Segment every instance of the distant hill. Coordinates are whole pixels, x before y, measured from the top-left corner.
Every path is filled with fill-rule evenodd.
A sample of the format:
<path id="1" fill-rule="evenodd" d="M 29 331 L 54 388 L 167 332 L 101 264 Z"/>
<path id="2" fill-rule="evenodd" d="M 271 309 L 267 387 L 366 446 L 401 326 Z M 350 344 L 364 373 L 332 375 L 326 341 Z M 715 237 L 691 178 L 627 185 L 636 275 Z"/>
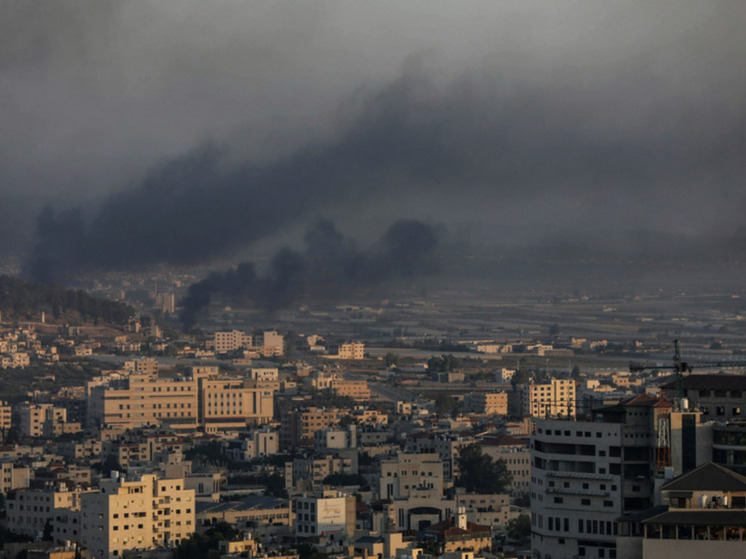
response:
<path id="1" fill-rule="evenodd" d="M 58 286 L 29 282 L 5 275 L 0 275 L 0 309 L 3 321 L 14 320 L 38 320 L 41 312 L 45 312 L 50 320 L 71 319 L 116 325 L 123 325 L 135 312 L 133 308 L 126 304 L 94 297 L 81 290 L 73 290 Z"/>

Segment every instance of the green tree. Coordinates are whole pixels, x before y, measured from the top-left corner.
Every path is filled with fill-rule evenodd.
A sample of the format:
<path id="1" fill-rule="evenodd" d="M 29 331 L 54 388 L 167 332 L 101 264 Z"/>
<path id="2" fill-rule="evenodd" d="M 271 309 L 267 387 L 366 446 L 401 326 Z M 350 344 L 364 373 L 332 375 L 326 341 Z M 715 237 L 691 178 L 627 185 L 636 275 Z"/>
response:
<path id="1" fill-rule="evenodd" d="M 483 453 L 480 443 L 473 443 L 461 448 L 456 462 L 460 473 L 455 482 L 456 486 L 466 488 L 467 492 L 490 494 L 508 493 L 512 482 L 512 475 L 508 470 L 504 460 L 493 460 L 490 456 Z"/>
<path id="2" fill-rule="evenodd" d="M 518 369 L 511 380 L 514 385 L 519 385 L 528 383 L 532 377 L 531 372 L 525 369 Z"/>
<path id="3" fill-rule="evenodd" d="M 392 352 L 387 352 L 384 357 L 384 363 L 387 368 L 397 367 L 399 363 L 399 355 Z"/>
<path id="4" fill-rule="evenodd" d="M 517 517 L 509 521 L 507 526 L 508 532 L 508 537 L 513 540 L 523 541 L 529 538 L 531 533 L 531 518 L 526 514 L 522 514 Z"/>
<path id="5" fill-rule="evenodd" d="M 111 471 L 123 471 L 123 469 L 117 458 L 115 454 L 109 454 L 104 460 L 101 464 L 101 474 L 105 476 L 109 476 Z"/>
<path id="6" fill-rule="evenodd" d="M 450 415 L 456 408 L 457 403 L 455 399 L 451 396 L 445 392 L 438 392 L 434 399 L 435 408 L 438 415 Z"/>

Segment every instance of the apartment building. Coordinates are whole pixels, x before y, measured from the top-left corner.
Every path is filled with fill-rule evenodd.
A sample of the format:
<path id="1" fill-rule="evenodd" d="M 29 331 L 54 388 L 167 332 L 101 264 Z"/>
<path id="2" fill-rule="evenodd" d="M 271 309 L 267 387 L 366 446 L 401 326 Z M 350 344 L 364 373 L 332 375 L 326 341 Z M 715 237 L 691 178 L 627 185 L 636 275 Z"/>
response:
<path id="1" fill-rule="evenodd" d="M 253 380 L 261 382 L 275 382 L 279 380 L 279 372 L 277 368 L 251 368 L 249 372 L 249 377 Z"/>
<path id="2" fill-rule="evenodd" d="M 465 394 L 463 400 L 465 413 L 470 413 L 490 415 L 508 415 L 508 395 L 505 391 L 497 392 L 476 391 Z"/>
<path id="3" fill-rule="evenodd" d="M 449 433 L 421 433 L 407 439 L 405 444 L 406 452 L 411 453 L 433 453 L 438 455 L 443 465 L 443 479 L 446 484 L 453 481 L 458 475 L 458 469 L 457 460 L 460 449 L 464 447 L 479 441 L 475 438 L 470 436 L 462 436 Z"/>
<path id="4" fill-rule="evenodd" d="M 15 460 L 7 458 L 0 459 L 0 492 L 7 495 L 9 491 L 22 488 L 27 488 L 30 482 L 31 472 L 29 466 L 17 464 Z"/>
<path id="5" fill-rule="evenodd" d="M 371 397 L 371 393 L 366 380 L 348 380 L 340 378 L 336 378 L 331 381 L 331 388 L 333 392 L 340 396 L 348 397 L 359 402 L 365 402 L 369 401 Z"/>
<path id="6" fill-rule="evenodd" d="M 291 410 L 281 418 L 280 439 L 280 445 L 283 450 L 299 446 L 309 447 L 314 445 L 314 432 L 336 425 L 346 412 L 337 408 L 322 408 L 310 407 L 305 409 Z"/>
<path id="7" fill-rule="evenodd" d="M 240 461 L 249 461 L 259 457 L 270 456 L 279 453 L 279 433 L 266 427 L 261 429 L 257 429 L 243 435 L 238 439 L 234 439 L 224 442 L 224 446 L 227 455 L 231 460 Z"/>
<path id="8" fill-rule="evenodd" d="M 284 353 L 284 337 L 275 331 L 267 331 L 251 334 L 247 334 L 241 331 L 236 330 L 215 332 L 214 339 L 215 349 L 216 353 L 226 353 L 242 349 L 248 350 L 253 356 L 260 357 L 269 357 L 282 356 Z"/>
<path id="9" fill-rule="evenodd" d="M 139 373 L 149 375 L 157 374 L 159 366 L 158 364 L 158 360 L 154 358 L 147 358 L 143 357 L 126 361 L 123 366 L 124 371 L 132 373 Z"/>
<path id="10" fill-rule="evenodd" d="M 8 495 L 6 527 L 13 532 L 33 537 L 42 535 L 48 523 L 51 525 L 55 516 L 55 511 L 61 509 L 73 511 L 80 511 L 81 501 L 81 490 L 76 488 L 72 489 L 65 482 L 39 489 L 19 489 Z"/>
<path id="11" fill-rule="evenodd" d="M 292 509 L 295 515 L 295 529 L 296 537 L 300 538 L 323 537 L 330 541 L 338 542 L 347 537 L 353 536 L 355 532 L 356 500 L 354 496 L 349 496 L 343 492 L 327 490 L 312 496 L 295 497 L 292 501 Z"/>
<path id="12" fill-rule="evenodd" d="M 618 532 L 617 520 L 624 514 L 644 511 L 653 505 L 656 437 L 655 431 L 659 418 L 671 410 L 653 397 L 641 395 L 614 406 L 598 408 L 590 421 L 536 420 L 536 433 L 532 439 L 531 507 L 532 521 L 532 549 L 544 557 L 585 557 L 589 559 L 617 559 L 616 539 Z"/>
<path id="13" fill-rule="evenodd" d="M 407 498 L 417 489 L 426 489 L 438 496 L 443 495 L 443 466 L 439 455 L 434 453 L 412 454 L 403 453 L 393 457 L 385 458 L 380 461 L 379 494 L 379 499 Z"/>
<path id="14" fill-rule="evenodd" d="M 496 460 L 502 460 L 505 464 L 512 477 L 511 488 L 511 494 L 515 496 L 528 494 L 530 490 L 531 468 L 531 452 L 527 440 L 521 440 L 507 434 L 497 438 L 485 438 L 482 443 L 482 450 L 484 454 L 489 456 Z"/>
<path id="15" fill-rule="evenodd" d="M 552 379 L 550 383 L 544 384 L 531 383 L 522 387 L 522 409 L 523 415 L 539 418 L 549 418 L 562 417 L 575 418 L 577 409 L 576 398 L 576 384 L 574 380 L 564 379 Z"/>
<path id="16" fill-rule="evenodd" d="M 19 420 L 18 427 L 21 434 L 31 437 L 51 437 L 58 436 L 65 433 L 72 433 L 81 431 L 81 427 L 80 423 L 67 423 L 67 410 L 62 407 L 57 407 L 52 404 L 44 403 L 27 403 L 19 404 L 14 410 Z"/>
<path id="17" fill-rule="evenodd" d="M 100 440 L 94 439 L 88 439 L 81 441 L 65 441 L 57 444 L 57 452 L 69 461 L 88 459 L 97 460 L 101 458 L 103 450 L 103 444 Z"/>
<path id="18" fill-rule="evenodd" d="M 92 559 L 110 559 L 123 556 L 125 552 L 175 546 L 182 540 L 189 537 L 195 530 L 195 490 L 185 489 L 183 479 L 159 479 L 154 475 L 145 475 L 127 480 L 115 473 L 112 477 L 101 481 L 100 491 L 83 494 L 81 498 L 81 543 L 91 551 Z"/>
<path id="19" fill-rule="evenodd" d="M 699 410 L 702 414 L 703 420 L 709 419 L 720 422 L 746 417 L 746 376 L 738 375 L 704 374 L 690 374 L 682 378 L 683 395 L 688 401 L 690 408 Z M 662 386 L 663 391 L 672 402 L 677 396 L 677 382 L 672 382 Z"/>
<path id="20" fill-rule="evenodd" d="M 12 422 L 12 406 L 4 401 L 0 401 L 0 433 L 6 433 L 10 430 Z"/>
<path id="21" fill-rule="evenodd" d="M 349 456 L 339 456 L 332 454 L 327 455 L 293 459 L 285 464 L 285 474 L 286 488 L 289 492 L 300 491 L 311 491 L 321 487 L 325 478 L 333 474 L 357 474 L 357 460 Z"/>
<path id="22" fill-rule="evenodd" d="M 338 359 L 351 360 L 360 360 L 364 359 L 364 343 L 353 341 L 340 344 L 337 348 L 336 356 Z"/>

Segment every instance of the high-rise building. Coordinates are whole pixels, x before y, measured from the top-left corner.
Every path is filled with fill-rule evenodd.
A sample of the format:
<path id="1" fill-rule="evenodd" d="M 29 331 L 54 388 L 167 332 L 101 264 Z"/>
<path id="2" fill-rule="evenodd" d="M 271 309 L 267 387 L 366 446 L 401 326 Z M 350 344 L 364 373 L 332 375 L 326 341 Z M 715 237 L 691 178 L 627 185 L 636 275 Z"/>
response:
<path id="1" fill-rule="evenodd" d="M 532 440 L 531 502 L 532 528 L 532 549 L 541 557 L 585 557 L 589 559 L 616 559 L 617 519 L 626 513 L 643 511 L 653 505 L 657 419 L 671 409 L 661 406 L 657 398 L 641 395 L 616 405 L 597 409 L 590 421 L 550 420 L 537 419 L 535 433 Z"/>

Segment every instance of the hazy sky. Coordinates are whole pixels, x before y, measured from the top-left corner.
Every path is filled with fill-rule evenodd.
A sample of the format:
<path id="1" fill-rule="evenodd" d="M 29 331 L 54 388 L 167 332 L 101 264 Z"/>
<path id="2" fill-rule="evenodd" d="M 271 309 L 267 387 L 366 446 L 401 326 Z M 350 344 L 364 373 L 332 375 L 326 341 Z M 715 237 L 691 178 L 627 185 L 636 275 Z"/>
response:
<path id="1" fill-rule="evenodd" d="M 484 236 L 485 242 L 531 242 L 558 235 L 581 236 L 600 231 L 623 236 L 627 230 L 644 229 L 696 235 L 733 235 L 742 227 L 745 205 L 746 151 L 746 6 L 743 2 L 671 0 L 654 2 L 422 1 L 397 2 L 101 1 L 49 1 L 7 2 L 0 10 L 0 236 L 4 251 L 33 233 L 33 217 L 43 204 L 52 208 L 37 236 L 40 258 L 63 253 L 74 264 L 115 266 L 163 261 L 192 262 L 230 254 L 259 240 L 302 230 L 321 217 L 334 220 L 347 235 L 375 238 L 397 218 L 415 218 Z"/>

